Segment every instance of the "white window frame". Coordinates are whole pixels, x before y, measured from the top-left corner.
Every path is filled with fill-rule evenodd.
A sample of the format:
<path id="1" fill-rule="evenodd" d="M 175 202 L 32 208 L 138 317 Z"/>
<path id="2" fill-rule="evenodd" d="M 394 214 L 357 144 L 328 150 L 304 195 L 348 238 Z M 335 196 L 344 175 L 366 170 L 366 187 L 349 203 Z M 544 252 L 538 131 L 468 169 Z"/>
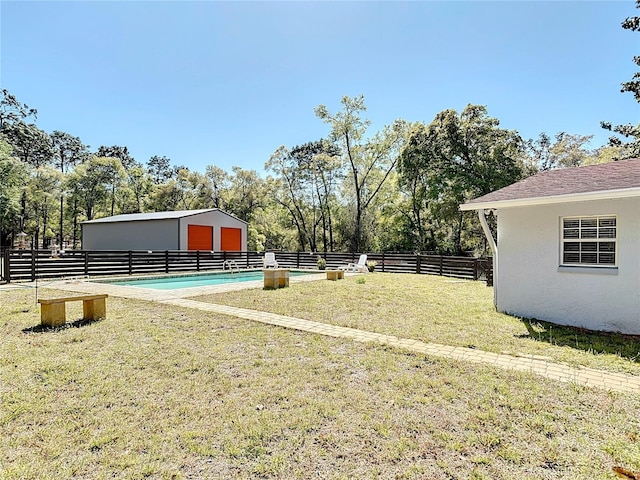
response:
<path id="1" fill-rule="evenodd" d="M 618 222 L 617 215 L 584 215 L 582 216 L 568 216 L 560 218 L 560 266 L 566 267 L 618 268 Z M 600 250 L 603 243 L 613 243 L 613 263 L 606 261 L 607 257 L 610 257 L 611 252 L 606 250 Z M 577 262 L 565 262 L 565 253 L 576 254 L 580 257 Z M 565 246 L 580 244 L 578 251 L 565 252 Z M 583 251 L 582 244 L 595 244 L 593 250 Z M 596 262 L 583 261 L 582 256 L 595 256 Z M 567 221 L 574 223 L 567 226 Z M 602 255 L 604 261 L 599 261 Z M 615 222 L 611 225 L 611 220 Z"/>

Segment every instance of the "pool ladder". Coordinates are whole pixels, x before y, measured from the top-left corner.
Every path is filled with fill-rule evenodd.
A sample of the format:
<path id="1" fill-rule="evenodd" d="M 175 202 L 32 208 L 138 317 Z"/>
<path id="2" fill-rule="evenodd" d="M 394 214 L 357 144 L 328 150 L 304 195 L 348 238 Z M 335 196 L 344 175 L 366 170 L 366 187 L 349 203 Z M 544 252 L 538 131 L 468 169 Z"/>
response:
<path id="1" fill-rule="evenodd" d="M 237 264 L 234 260 L 225 260 L 223 263 L 223 270 L 227 270 L 227 266 L 231 273 L 235 272 L 238 273 L 240 269 L 239 268 Z"/>

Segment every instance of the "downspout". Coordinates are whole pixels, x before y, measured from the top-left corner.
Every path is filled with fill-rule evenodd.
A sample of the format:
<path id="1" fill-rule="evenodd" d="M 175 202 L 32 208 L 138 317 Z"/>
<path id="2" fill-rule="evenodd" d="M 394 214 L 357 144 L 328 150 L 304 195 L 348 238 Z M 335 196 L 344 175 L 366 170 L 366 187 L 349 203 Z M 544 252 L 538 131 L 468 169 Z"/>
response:
<path id="1" fill-rule="evenodd" d="M 478 217 L 486 237 L 493 253 L 493 278 L 494 300 L 494 307 L 498 308 L 497 307 L 497 295 L 498 283 L 497 279 L 498 265 L 498 250 L 496 242 L 494 239 L 486 219 L 484 209 L 478 209 Z"/>

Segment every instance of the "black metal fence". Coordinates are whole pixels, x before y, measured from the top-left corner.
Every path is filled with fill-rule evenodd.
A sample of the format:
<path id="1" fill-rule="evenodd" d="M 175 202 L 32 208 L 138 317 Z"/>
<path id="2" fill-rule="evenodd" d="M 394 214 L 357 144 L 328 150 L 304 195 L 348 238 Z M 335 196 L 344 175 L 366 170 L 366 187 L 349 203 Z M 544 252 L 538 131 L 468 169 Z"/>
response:
<path id="1" fill-rule="evenodd" d="M 226 268 L 262 268 L 264 252 L 166 251 L 100 251 L 72 250 L 52 255 L 51 250 L 22 250 L 6 249 L 2 256 L 2 278 L 6 281 L 33 281 L 37 278 L 64 278 L 155 273 L 174 273 L 194 271 L 219 270 Z M 367 260 L 376 262 L 375 271 L 398 273 L 429 274 L 476 280 L 483 278 L 492 278 L 490 259 L 483 258 L 397 253 L 367 253 Z M 358 261 L 359 254 L 328 252 L 315 253 L 303 252 L 276 252 L 276 258 L 279 265 L 286 268 L 316 269 L 318 256 L 325 259 L 327 268 L 334 268 Z"/>

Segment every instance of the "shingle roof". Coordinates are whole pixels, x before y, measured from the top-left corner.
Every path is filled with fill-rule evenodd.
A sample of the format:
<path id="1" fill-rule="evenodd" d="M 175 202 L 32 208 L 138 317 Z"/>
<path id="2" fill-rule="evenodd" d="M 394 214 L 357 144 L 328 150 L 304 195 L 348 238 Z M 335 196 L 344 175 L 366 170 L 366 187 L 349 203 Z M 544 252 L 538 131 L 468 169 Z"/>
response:
<path id="1" fill-rule="evenodd" d="M 554 199 L 559 202 L 566 201 L 576 201 L 582 196 L 586 199 L 587 194 L 598 194 L 607 195 L 616 192 L 618 196 L 640 196 L 640 158 L 589 166 L 561 169 L 541 172 L 516 183 L 470 201 L 460 207 L 465 210 L 477 208 L 492 208 L 488 204 L 504 205 L 526 200 L 530 200 L 530 204 L 541 203 L 554 203 Z"/>
<path id="2" fill-rule="evenodd" d="M 170 211 L 146 213 L 122 214 L 93 220 L 84 222 L 82 223 L 105 223 L 120 222 L 135 221 L 156 220 L 175 219 L 218 210 L 219 209 L 212 209 L 189 210 L 175 211 Z"/>

